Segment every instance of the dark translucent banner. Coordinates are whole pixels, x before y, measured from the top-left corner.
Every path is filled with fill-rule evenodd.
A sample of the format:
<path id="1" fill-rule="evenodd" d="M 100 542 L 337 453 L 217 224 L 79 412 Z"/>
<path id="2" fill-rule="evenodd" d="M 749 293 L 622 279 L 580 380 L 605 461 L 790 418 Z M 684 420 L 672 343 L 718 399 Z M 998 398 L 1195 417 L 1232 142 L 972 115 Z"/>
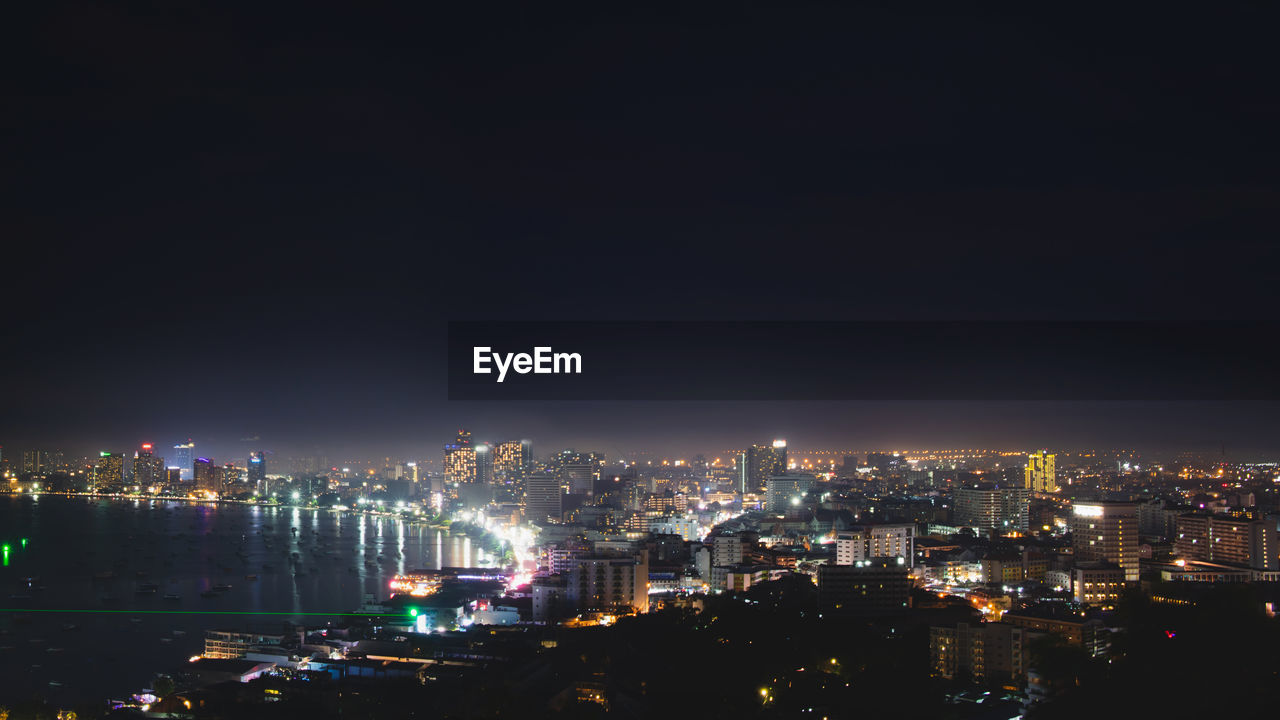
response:
<path id="1" fill-rule="evenodd" d="M 1280 400 L 1280 383 L 1276 372 L 1277 330 L 1276 326 L 1134 323 L 618 322 L 450 322 L 449 327 L 449 396 L 451 400 L 702 400 Z"/>

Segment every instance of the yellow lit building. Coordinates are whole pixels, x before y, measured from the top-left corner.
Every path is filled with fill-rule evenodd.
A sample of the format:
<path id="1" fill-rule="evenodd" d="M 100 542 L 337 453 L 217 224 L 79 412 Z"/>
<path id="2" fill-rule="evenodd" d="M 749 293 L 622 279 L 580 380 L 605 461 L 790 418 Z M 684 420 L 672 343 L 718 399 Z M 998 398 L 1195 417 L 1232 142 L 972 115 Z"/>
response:
<path id="1" fill-rule="evenodd" d="M 1028 462 L 1025 469 L 1025 487 L 1033 492 L 1042 493 L 1050 493 L 1057 492 L 1059 488 L 1056 482 L 1055 461 L 1055 454 L 1049 454 L 1046 450 L 1041 450 L 1028 456 Z"/>

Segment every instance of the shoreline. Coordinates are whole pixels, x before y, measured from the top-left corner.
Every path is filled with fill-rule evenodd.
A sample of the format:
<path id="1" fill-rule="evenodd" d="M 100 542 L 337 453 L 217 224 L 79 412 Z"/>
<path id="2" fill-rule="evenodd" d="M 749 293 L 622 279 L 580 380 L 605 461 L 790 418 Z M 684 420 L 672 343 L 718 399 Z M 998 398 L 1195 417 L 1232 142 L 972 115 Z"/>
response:
<path id="1" fill-rule="evenodd" d="M 123 501 L 178 502 L 201 505 L 229 505 L 275 509 L 295 509 L 338 514 L 347 513 L 372 517 L 397 519 L 406 523 L 449 533 L 466 535 L 472 539 L 485 542 L 486 548 L 492 555 L 505 558 L 509 549 L 492 533 L 482 527 L 466 521 L 451 521 L 446 524 L 436 523 L 410 516 L 406 517 L 402 512 L 364 509 L 359 506 L 334 506 L 326 507 L 297 505 L 282 503 L 262 503 L 224 498 L 197 498 L 185 496 L 109 494 L 74 492 L 27 492 L 4 490 L 0 495 L 12 497 L 31 497 L 52 496 Z M 519 570 L 514 563 L 504 563 L 499 567 L 514 572 Z M 462 526 L 467 529 L 458 534 L 452 531 L 455 526 Z M 473 529 L 480 531 L 478 536 L 466 531 Z"/>

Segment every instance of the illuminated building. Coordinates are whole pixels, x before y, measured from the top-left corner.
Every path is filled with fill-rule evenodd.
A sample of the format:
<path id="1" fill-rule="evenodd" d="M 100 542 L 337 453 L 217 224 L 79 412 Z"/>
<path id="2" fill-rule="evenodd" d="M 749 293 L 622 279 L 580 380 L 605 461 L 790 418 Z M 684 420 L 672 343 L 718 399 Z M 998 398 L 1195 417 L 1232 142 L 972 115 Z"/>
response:
<path id="1" fill-rule="evenodd" d="M 954 492 L 955 501 L 954 524 L 961 526 L 988 529 L 1001 533 L 1015 530 L 1026 531 L 1029 525 L 1029 511 L 1030 491 L 1026 488 L 1013 488 L 984 485 L 976 487 L 961 487 Z"/>
<path id="2" fill-rule="evenodd" d="M 1077 564 L 1098 562 L 1111 563 L 1123 569 L 1125 582 L 1137 582 L 1139 573 L 1139 534 L 1137 508 L 1135 503 L 1105 502 L 1078 502 L 1074 504 L 1071 523 L 1074 559 Z"/>
<path id="3" fill-rule="evenodd" d="M 1110 646 L 1110 633 L 1102 622 L 1096 619 L 1087 620 L 1077 613 L 1067 611 L 1061 608 L 1040 606 L 1035 608 L 1006 611 L 1001 618 L 1002 623 L 1038 632 L 1055 634 L 1061 637 L 1070 645 L 1081 646 L 1090 657 L 1101 657 L 1108 654 Z"/>
<path id="4" fill-rule="evenodd" d="M 518 441 L 508 441 L 496 444 L 493 448 L 492 453 L 493 472 L 496 477 L 507 479 L 514 479 L 522 477 L 528 473 L 532 464 L 532 455 L 531 444 L 527 439 Z"/>
<path id="5" fill-rule="evenodd" d="M 770 446 L 760 445 L 753 445 L 745 451 L 747 483 L 749 487 L 743 490 L 754 492 L 764 489 L 769 478 L 781 475 L 787 472 L 787 447 L 785 439 L 776 439 Z"/>
<path id="6" fill-rule="evenodd" d="M 123 490 L 124 484 L 124 455 L 103 451 L 95 462 L 93 470 L 93 484 L 96 492 L 119 492 Z"/>
<path id="7" fill-rule="evenodd" d="M 930 669 L 933 676 L 948 679 L 960 678 L 980 682 L 991 680 L 1018 680 L 1026 671 L 1026 643 L 1030 631 L 1019 627 L 1002 623 L 985 623 L 977 625 L 960 623 L 953 627 L 930 627 Z"/>
<path id="8" fill-rule="evenodd" d="M 1024 475 L 1025 479 L 1025 488 L 1036 493 L 1053 493 L 1059 490 L 1056 482 L 1055 455 L 1048 453 L 1045 449 L 1029 455 Z"/>
<path id="9" fill-rule="evenodd" d="M 529 476 L 525 484 L 525 518 L 530 523 L 562 522 L 563 508 L 563 495 L 559 477 L 549 473 L 535 473 Z"/>
<path id="10" fill-rule="evenodd" d="M 1088 606 L 1114 607 L 1123 594 L 1125 586 L 1125 570 L 1114 563 L 1100 562 L 1077 562 L 1073 571 L 1073 599 L 1078 603 Z"/>
<path id="11" fill-rule="evenodd" d="M 196 489 L 201 492 L 217 494 L 221 491 L 220 487 L 222 476 L 219 468 L 208 458 L 196 458 L 193 462 L 193 478 Z"/>
<path id="12" fill-rule="evenodd" d="M 870 560 L 889 560 L 907 567 L 914 567 L 914 545 L 916 528 L 913 523 L 866 525 L 836 532 L 836 566 L 852 566 Z"/>
<path id="13" fill-rule="evenodd" d="M 153 450 L 153 444 L 142 444 L 140 450 L 136 452 L 133 464 L 133 483 L 143 489 L 150 487 L 164 485 L 167 475 L 163 459 L 154 455 Z"/>
<path id="14" fill-rule="evenodd" d="M 64 469 L 65 464 L 62 452 L 57 450 L 40 450 L 25 450 L 22 454 L 22 472 L 28 474 L 45 474 Z"/>
<path id="15" fill-rule="evenodd" d="M 475 467 L 474 482 L 478 483 L 487 484 L 492 481 L 493 473 L 493 458 L 492 447 L 487 444 L 480 444 L 475 446 L 474 461 Z"/>
<path id="16" fill-rule="evenodd" d="M 207 630 L 205 636 L 205 649 L 202 657 L 210 659 L 233 659 L 240 658 L 253 649 L 262 647 L 279 648 L 284 642 L 286 635 L 256 633 L 222 630 Z"/>
<path id="17" fill-rule="evenodd" d="M 1266 520 L 1207 513 L 1190 513 L 1177 517 L 1174 550 L 1176 558 L 1189 561 L 1234 564 L 1262 570 L 1280 570 L 1280 559 L 1277 555 L 1276 528 L 1274 520 Z"/>
<path id="18" fill-rule="evenodd" d="M 267 471 L 267 465 L 264 451 L 251 451 L 248 456 L 247 471 L 247 482 L 250 490 L 265 496 L 270 494 L 266 475 Z"/>
<path id="19" fill-rule="evenodd" d="M 817 481 L 815 476 L 804 474 L 789 474 L 787 475 L 778 475 L 768 478 L 766 482 L 766 511 L 772 513 L 780 513 L 785 512 L 788 506 L 801 504 L 809 490 L 813 488 Z"/>
<path id="20" fill-rule="evenodd" d="M 181 481 L 190 481 L 194 480 L 194 442 L 189 440 L 188 443 L 175 445 L 173 455 L 171 467 L 175 467 L 179 468 Z"/>
<path id="21" fill-rule="evenodd" d="M 568 488 L 569 494 L 577 494 L 590 495 L 599 476 L 596 465 L 592 463 L 566 463 L 560 467 L 561 484 Z"/>
<path id="22" fill-rule="evenodd" d="M 243 489 L 241 485 L 242 470 L 231 463 L 227 463 L 220 469 L 220 488 L 219 492 L 237 492 Z"/>
<path id="23" fill-rule="evenodd" d="M 631 556 L 596 555 L 572 558 L 567 575 L 566 598 L 570 607 L 579 612 L 592 611 L 631 611 L 644 614 L 648 609 L 648 563 L 646 550 Z"/>
<path id="24" fill-rule="evenodd" d="M 471 433 L 466 430 L 459 430 L 456 441 L 444 446 L 443 467 L 445 484 L 453 484 L 470 483 L 476 481 L 476 452 L 472 444 Z"/>
<path id="25" fill-rule="evenodd" d="M 390 588 L 398 594 L 406 594 L 416 597 L 423 597 L 435 594 L 441 586 L 444 576 L 443 572 L 423 571 L 416 571 L 408 573 L 396 575 L 390 583 Z"/>

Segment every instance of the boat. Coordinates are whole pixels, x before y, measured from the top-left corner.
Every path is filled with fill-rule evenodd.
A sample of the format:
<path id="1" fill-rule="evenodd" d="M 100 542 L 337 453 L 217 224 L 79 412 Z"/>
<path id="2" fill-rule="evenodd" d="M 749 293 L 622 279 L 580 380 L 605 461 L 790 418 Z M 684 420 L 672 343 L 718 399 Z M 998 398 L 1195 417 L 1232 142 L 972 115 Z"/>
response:
<path id="1" fill-rule="evenodd" d="M 212 589 L 219 592 L 226 591 L 231 589 L 231 585 L 227 584 L 215 584 Z"/>
<path id="2" fill-rule="evenodd" d="M 157 584 L 142 584 L 137 586 L 135 593 L 140 595 L 149 594 L 156 594 L 159 588 Z"/>
<path id="3" fill-rule="evenodd" d="M 253 581 L 258 579 L 258 576 L 255 574 L 249 574 L 245 576 L 246 581 L 247 580 Z"/>
<path id="4" fill-rule="evenodd" d="M 214 598 L 219 596 L 219 593 L 213 590 L 209 590 L 201 593 L 201 597 L 206 598 Z"/>
<path id="5" fill-rule="evenodd" d="M 181 595 L 171 593 L 163 595 L 163 599 L 167 601 L 181 601 Z"/>

